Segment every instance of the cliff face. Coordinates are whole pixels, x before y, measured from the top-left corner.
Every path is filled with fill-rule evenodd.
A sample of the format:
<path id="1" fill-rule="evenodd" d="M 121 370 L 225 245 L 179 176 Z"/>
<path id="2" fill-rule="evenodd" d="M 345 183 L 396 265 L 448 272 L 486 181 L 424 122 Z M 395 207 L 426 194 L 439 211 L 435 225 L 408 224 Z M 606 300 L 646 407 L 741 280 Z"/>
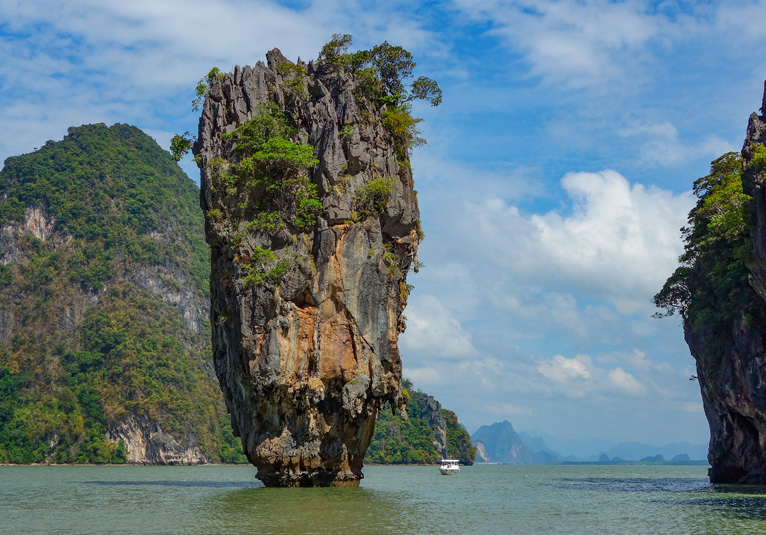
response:
<path id="1" fill-rule="evenodd" d="M 447 453 L 447 422 L 442 411 L 442 406 L 436 399 L 431 396 L 425 395 L 424 402 L 423 413 L 429 425 L 433 430 L 433 435 L 432 442 L 435 449 L 443 459 L 448 458 Z"/>
<path id="2" fill-rule="evenodd" d="M 233 73 L 211 77 L 194 150 L 201 170 L 201 205 L 206 214 L 206 238 L 211 247 L 211 314 L 214 364 L 235 429 L 251 462 L 258 468 L 257 477 L 269 486 L 358 485 L 365 453 L 373 433 L 376 416 L 386 402 L 400 407 L 401 362 L 396 340 L 404 328 L 402 313 L 407 296 L 406 274 L 415 259 L 418 241 L 419 214 L 408 162 L 397 155 L 393 138 L 381 123 L 386 109 L 364 98 L 359 80 L 339 68 L 292 65 L 275 49 L 267 54 L 268 63 L 234 69 Z M 289 147 L 310 146 L 314 160 L 271 183 L 275 167 L 265 152 L 279 144 L 268 132 L 257 147 L 248 152 L 244 126 L 256 130 L 266 122 L 285 119 L 289 125 Z M 314 186 L 319 206 L 310 214 L 306 206 Z"/>
<path id="3" fill-rule="evenodd" d="M 171 159 L 170 155 L 137 128 L 126 125 L 89 125 L 71 129 L 62 142 L 51 141 L 34 153 L 8 159 L 0 174 L 0 383 L 0 462 L 125 462 L 159 464 L 195 464 L 222 460 L 223 437 L 220 420 L 225 410 L 209 363 L 207 271 L 202 217 L 197 208 L 198 190 Z"/>
<path id="4" fill-rule="evenodd" d="M 766 344 L 766 325 L 762 319 L 766 301 L 766 201 L 763 172 L 752 164 L 756 142 L 766 146 L 766 124 L 764 116 L 753 113 L 750 118 L 742 154 L 743 160 L 742 183 L 744 193 L 750 195 L 750 225 L 747 249 L 752 251 L 746 262 L 750 288 L 742 288 L 739 300 L 740 313 L 729 318 L 724 326 L 708 326 L 700 322 L 685 321 L 684 330 L 685 338 L 696 361 L 697 371 L 705 412 L 711 431 L 708 459 L 711 465 L 710 476 L 712 482 L 729 483 L 766 483 Z"/>
<path id="5" fill-rule="evenodd" d="M 445 458 L 459 459 L 462 464 L 472 465 L 476 457 L 476 450 L 472 445 L 467 431 L 458 421 L 455 413 L 442 407 L 441 403 L 431 396 L 416 389 L 406 378 L 403 382 L 404 394 L 408 399 L 406 418 L 386 410 L 379 415 L 374 434 L 366 459 L 370 462 L 385 464 L 434 464 Z"/>
<path id="6" fill-rule="evenodd" d="M 497 462 L 528 465 L 533 463 L 533 455 L 525 446 L 521 438 L 508 420 L 501 422 L 496 422 L 489 426 L 481 426 L 471 438 L 480 453 L 478 457 L 485 462 Z"/>
<path id="7" fill-rule="evenodd" d="M 687 323 L 684 328 L 685 339 L 696 361 L 697 375 L 701 390 L 704 408 L 711 432 L 708 457 L 711 467 L 708 474 L 713 483 L 744 483 L 761 484 L 766 483 L 766 449 L 763 444 L 766 439 L 766 385 L 764 381 L 764 366 L 766 362 L 766 349 L 763 342 L 765 329 L 748 325 L 743 321 L 732 326 L 731 341 L 722 342 L 709 329 L 696 329 Z"/>

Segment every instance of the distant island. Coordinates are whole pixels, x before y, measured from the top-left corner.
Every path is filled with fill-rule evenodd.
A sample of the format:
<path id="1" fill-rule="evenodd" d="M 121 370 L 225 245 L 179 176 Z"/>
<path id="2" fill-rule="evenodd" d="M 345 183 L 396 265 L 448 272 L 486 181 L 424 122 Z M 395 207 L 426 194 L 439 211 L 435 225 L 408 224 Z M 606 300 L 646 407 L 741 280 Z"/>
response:
<path id="1" fill-rule="evenodd" d="M 508 420 L 481 427 L 470 437 L 477 450 L 477 462 L 528 465 L 560 464 L 569 465 L 602 465 L 709 465 L 705 457 L 708 446 L 685 443 L 669 444 L 665 446 L 653 446 L 634 442 L 614 444 L 606 441 L 571 441 L 549 437 L 548 439 L 556 442 L 558 447 L 564 448 L 563 454 L 548 447 L 545 439 L 541 436 L 533 436 L 525 432 L 517 433 Z M 583 455 L 584 451 L 591 452 Z"/>

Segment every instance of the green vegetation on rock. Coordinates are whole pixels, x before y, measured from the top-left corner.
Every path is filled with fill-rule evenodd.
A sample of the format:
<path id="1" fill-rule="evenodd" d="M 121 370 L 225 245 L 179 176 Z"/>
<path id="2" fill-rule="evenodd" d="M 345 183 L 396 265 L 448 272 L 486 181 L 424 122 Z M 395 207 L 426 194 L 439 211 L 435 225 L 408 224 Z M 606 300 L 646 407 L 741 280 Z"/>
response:
<path id="1" fill-rule="evenodd" d="M 421 75 L 407 87 L 404 83 L 411 78 L 416 65 L 410 52 L 399 46 L 394 46 L 385 41 L 368 50 L 347 52 L 352 43 L 352 36 L 348 34 L 334 34 L 329 42 L 324 45 L 317 60 L 318 64 L 324 64 L 345 69 L 355 74 L 358 85 L 359 96 L 368 101 L 385 107 L 383 114 L 383 123 L 394 142 L 394 149 L 400 165 L 409 166 L 409 153 L 411 149 L 426 143 L 417 126 L 423 119 L 412 117 L 412 100 L 426 100 L 433 106 L 438 106 L 442 101 L 442 91 L 434 80 Z"/>
<path id="2" fill-rule="evenodd" d="M 441 430 L 432 422 L 443 421 L 446 425 L 446 436 L 447 454 L 449 458 L 459 459 L 466 464 L 472 464 L 476 457 L 476 451 L 465 428 L 460 424 L 454 412 L 439 408 L 440 414 L 434 414 L 429 407 L 429 396 L 421 391 L 413 389 L 412 383 L 405 379 L 403 382 L 404 394 L 408 398 L 407 419 L 393 413 L 389 406 L 378 416 L 374 435 L 365 458 L 366 462 L 386 464 L 429 464 L 438 463 L 443 456 L 435 444 L 435 434 Z"/>
<path id="3" fill-rule="evenodd" d="M 0 462 L 119 463 L 128 459 L 126 445 L 116 438 L 128 424 L 156 426 L 183 448 L 198 448 L 209 461 L 245 462 L 238 442 L 232 435 L 218 388 L 210 370 L 210 347 L 206 314 L 209 260 L 202 233 L 203 219 L 198 207 L 198 189 L 157 144 L 134 126 L 98 124 L 72 128 L 62 142 L 49 141 L 37 152 L 7 159 L 0 175 L 0 218 L 6 231 L 0 238 L 0 370 Z"/>
<path id="4" fill-rule="evenodd" d="M 671 276 L 654 299 L 656 305 L 665 310 L 665 316 L 677 313 L 696 327 L 710 327 L 720 330 L 727 330 L 733 319 L 745 314 L 761 315 L 755 294 L 748 282 L 748 273 L 745 262 L 751 246 L 747 225 L 749 196 L 743 193 L 741 177 L 743 169 L 741 156 L 736 153 L 727 153 L 711 163 L 711 173 L 695 181 L 693 191 L 699 200 L 689 214 L 688 225 L 682 229 L 685 245 L 684 254 L 679 258 L 681 265 Z"/>
<path id="5" fill-rule="evenodd" d="M 207 165 L 211 168 L 212 188 L 224 192 L 238 203 L 226 202 L 222 204 L 228 209 L 227 218 L 236 220 L 246 213 L 258 213 L 258 223 L 253 222 L 262 229 L 275 228 L 290 224 L 301 232 L 308 232 L 313 227 L 322 208 L 316 185 L 308 178 L 307 170 L 318 163 L 310 145 L 292 141 L 296 134 L 287 117 L 275 104 L 258 106 L 253 118 L 230 133 L 221 135 L 223 140 L 232 143 L 238 159 L 235 163 L 217 157 Z"/>
<path id="6" fill-rule="evenodd" d="M 738 153 L 727 153 L 712 162 L 710 174 L 695 180 L 693 190 L 698 199 L 696 206 L 689 213 L 687 226 L 682 229 L 686 249 L 679 259 L 681 264 L 669 278 L 654 298 L 655 305 L 665 311 L 660 316 L 679 314 L 683 319 L 688 335 L 692 334 L 705 340 L 704 344 L 698 344 L 698 365 L 706 374 L 706 380 L 711 384 L 716 381 L 724 354 L 732 347 L 733 328 L 741 324 L 764 324 L 766 316 L 762 303 L 748 281 L 749 272 L 745 263 L 753 245 L 748 230 L 750 197 L 742 191 L 743 160 Z M 766 158 L 766 149 L 758 146 L 750 166 L 757 165 Z"/>

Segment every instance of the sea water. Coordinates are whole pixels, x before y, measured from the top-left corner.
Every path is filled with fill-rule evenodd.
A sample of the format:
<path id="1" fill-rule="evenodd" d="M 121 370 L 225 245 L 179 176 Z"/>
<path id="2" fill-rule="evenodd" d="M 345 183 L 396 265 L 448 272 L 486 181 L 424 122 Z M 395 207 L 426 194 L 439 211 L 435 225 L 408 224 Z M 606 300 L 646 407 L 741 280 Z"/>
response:
<path id="1" fill-rule="evenodd" d="M 193 534 L 422 534 L 652 534 L 766 534 L 766 488 L 713 486 L 707 482 L 705 466 L 516 466 L 494 465 L 462 467 L 459 475 L 441 476 L 437 466 L 366 466 L 361 488 L 265 489 L 254 477 L 255 469 L 247 466 L 155 467 L 129 466 L 0 467 L 0 533 L 80 534 L 186 533 Z"/>

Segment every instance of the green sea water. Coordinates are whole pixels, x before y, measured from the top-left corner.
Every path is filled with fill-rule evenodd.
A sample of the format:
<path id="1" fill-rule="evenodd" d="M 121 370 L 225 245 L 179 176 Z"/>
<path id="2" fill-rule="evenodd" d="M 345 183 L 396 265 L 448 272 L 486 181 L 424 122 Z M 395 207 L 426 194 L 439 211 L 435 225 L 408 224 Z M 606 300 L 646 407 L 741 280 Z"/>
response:
<path id="1" fill-rule="evenodd" d="M 624 466 L 489 466 L 464 467 L 457 476 L 440 476 L 437 466 L 366 466 L 365 477 L 359 489 L 270 489 L 253 480 L 255 469 L 248 466 L 157 467 L 122 466 L 0 467 L 0 533 L 80 534 L 178 533 L 201 534 L 425 534 L 652 534 L 766 534 L 766 487 L 713 487 L 706 479 L 706 467 Z"/>

